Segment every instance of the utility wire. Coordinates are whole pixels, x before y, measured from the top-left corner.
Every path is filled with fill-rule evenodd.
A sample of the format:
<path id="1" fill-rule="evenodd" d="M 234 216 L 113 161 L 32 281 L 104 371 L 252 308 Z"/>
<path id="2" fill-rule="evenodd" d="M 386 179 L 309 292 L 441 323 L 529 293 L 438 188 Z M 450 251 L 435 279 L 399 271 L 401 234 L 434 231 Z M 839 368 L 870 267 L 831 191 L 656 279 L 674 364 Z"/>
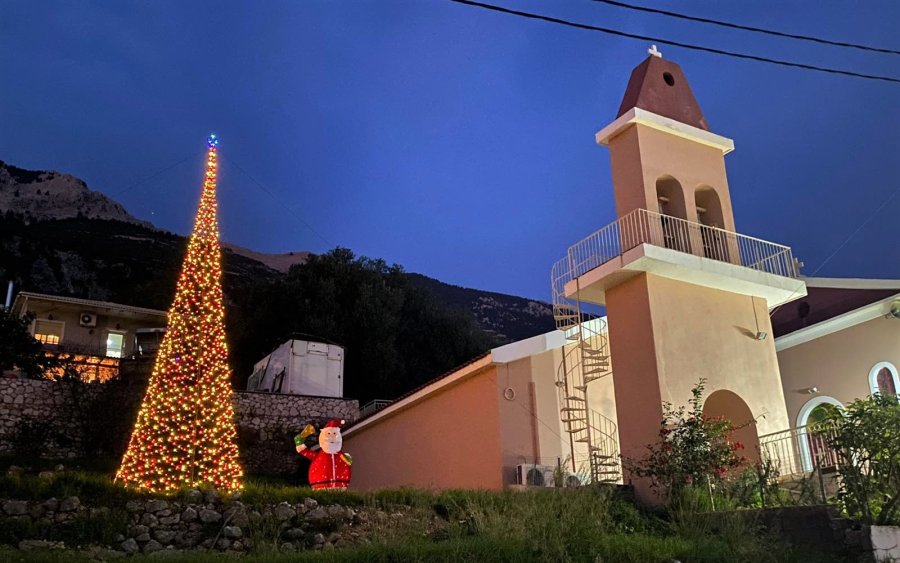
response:
<path id="1" fill-rule="evenodd" d="M 876 209 L 847 237 L 845 241 L 834 250 L 810 276 L 814 276 L 833 258 L 865 227 L 875 218 L 900 191 L 900 185 L 884 200 L 884 202 Z"/>
<path id="2" fill-rule="evenodd" d="M 157 177 L 164 173 L 193 158 L 206 151 L 200 151 L 189 155 L 161 169 L 146 177 L 135 182 L 120 190 L 114 191 L 107 195 L 114 196 L 120 196 Z"/>
<path id="3" fill-rule="evenodd" d="M 664 15 L 670 17 L 691 21 L 710 24 L 728 28 L 736 29 L 787 38 L 808 41 L 826 45 L 851 48 L 874 52 L 900 55 L 900 50 L 890 49 L 845 42 L 830 40 L 818 37 L 783 32 L 738 24 L 734 23 L 689 15 L 681 13 L 631 4 L 615 0 L 592 0 L 592 1 L 633 10 Z"/>
<path id="4" fill-rule="evenodd" d="M 604 33 L 612 35 L 683 48 L 698 51 L 789 67 L 872 80 L 900 83 L 900 78 L 867 74 L 846 70 L 823 67 L 735 52 L 659 38 L 625 32 L 616 29 L 596 26 L 523 11 L 515 10 L 495 5 L 469 0 L 448 0 L 453 2 L 526 18 L 544 21 L 574 28 Z"/>
<path id="5" fill-rule="evenodd" d="M 892 191 L 882 203 L 820 264 L 812 273 L 809 277 L 813 277 L 841 251 L 853 238 L 875 218 L 900 191 L 900 185 Z M 783 304 L 773 309 L 769 314 L 770 317 L 774 316 L 799 290 L 795 290 Z"/>
<path id="6" fill-rule="evenodd" d="M 295 211 L 293 207 L 282 200 L 278 196 L 257 180 L 245 170 L 236 162 L 230 157 L 223 155 L 219 156 L 228 161 L 251 181 L 255 185 L 270 196 L 274 200 L 278 203 L 306 227 L 310 231 L 323 241 L 330 247 L 335 246 L 326 238 L 315 229 Z"/>

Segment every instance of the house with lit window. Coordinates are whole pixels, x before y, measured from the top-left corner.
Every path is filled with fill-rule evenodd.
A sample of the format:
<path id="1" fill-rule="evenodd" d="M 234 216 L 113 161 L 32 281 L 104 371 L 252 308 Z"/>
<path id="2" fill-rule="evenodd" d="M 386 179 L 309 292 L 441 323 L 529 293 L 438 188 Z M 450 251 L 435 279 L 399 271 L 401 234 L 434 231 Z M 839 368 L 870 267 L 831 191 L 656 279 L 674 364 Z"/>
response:
<path id="1" fill-rule="evenodd" d="M 19 317 L 33 315 L 30 331 L 35 338 L 41 342 L 47 352 L 58 356 L 77 369 L 84 379 L 105 381 L 118 373 L 119 361 L 124 358 L 153 357 L 159 345 L 166 328 L 166 312 L 162 311 L 115 303 L 52 295 L 24 291 L 17 294 L 12 306 L 12 312 Z"/>

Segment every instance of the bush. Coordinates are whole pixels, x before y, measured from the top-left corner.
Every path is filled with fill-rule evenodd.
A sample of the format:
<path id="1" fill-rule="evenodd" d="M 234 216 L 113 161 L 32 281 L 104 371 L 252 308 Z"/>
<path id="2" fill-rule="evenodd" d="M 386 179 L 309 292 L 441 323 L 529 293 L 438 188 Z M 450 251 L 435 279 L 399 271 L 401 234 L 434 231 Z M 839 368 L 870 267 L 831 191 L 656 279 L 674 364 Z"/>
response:
<path id="1" fill-rule="evenodd" d="M 895 395 L 876 394 L 867 399 L 854 401 L 842 412 L 830 413 L 826 421 L 834 430 L 834 435 L 829 444 L 839 452 L 839 470 L 842 482 L 838 497 L 848 515 L 867 523 L 879 525 L 900 524 L 900 403 Z"/>
<path id="2" fill-rule="evenodd" d="M 13 433 L 10 439 L 12 452 L 19 459 L 31 460 L 40 457 L 54 439 L 56 433 L 51 424 L 45 421 L 30 417 L 23 417 L 16 425 Z"/>
<path id="3" fill-rule="evenodd" d="M 626 464 L 636 476 L 649 478 L 660 495 L 665 494 L 670 501 L 677 501 L 683 488 L 696 484 L 711 487 L 722 482 L 727 476 L 747 461 L 736 452 L 744 447 L 741 443 L 731 443 L 730 437 L 737 428 L 729 421 L 720 417 L 709 417 L 703 413 L 703 394 L 705 379 L 701 379 L 692 390 L 689 412 L 683 407 L 676 409 L 669 403 L 663 403 L 664 412 L 657 443 L 648 445 L 649 454 L 640 460 L 625 460 Z"/>

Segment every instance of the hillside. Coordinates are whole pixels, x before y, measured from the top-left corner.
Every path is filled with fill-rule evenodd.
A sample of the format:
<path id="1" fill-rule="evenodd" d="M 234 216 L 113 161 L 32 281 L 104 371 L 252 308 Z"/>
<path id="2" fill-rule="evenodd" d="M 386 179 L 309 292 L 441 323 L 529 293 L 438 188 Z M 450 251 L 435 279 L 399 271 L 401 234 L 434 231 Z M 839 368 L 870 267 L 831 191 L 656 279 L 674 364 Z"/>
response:
<path id="1" fill-rule="evenodd" d="M 348 346 L 348 356 L 360 367 L 376 361 L 379 367 L 365 367 L 369 375 L 393 365 L 394 377 L 383 376 L 385 384 L 359 391 L 359 397 L 390 398 L 432 377 L 495 345 L 533 336 L 553 329 L 550 307 L 544 303 L 513 296 L 454 286 L 361 256 L 353 268 L 371 268 L 385 281 L 371 285 L 377 291 L 387 283 L 396 294 L 381 306 L 372 300 L 368 309 L 382 307 L 378 323 L 391 314 L 400 315 L 391 323 L 393 335 L 380 330 L 362 330 L 347 313 L 363 301 L 345 273 L 331 272 L 326 280 L 310 252 L 267 254 L 225 243 L 223 247 L 223 280 L 236 385 L 242 386 L 253 363 L 293 332 L 306 332 L 336 339 Z M 121 205 L 101 194 L 90 191 L 80 179 L 51 172 L 34 172 L 2 164 L 0 176 L 0 284 L 12 279 L 16 289 L 116 302 L 164 310 L 169 307 L 187 241 L 185 237 L 162 231 L 129 215 Z M 347 287 L 341 297 L 326 293 L 310 302 L 321 283 Z M 277 306 L 284 292 L 301 299 Z M 343 315 L 348 319 L 342 328 L 334 322 Z M 361 341 L 355 333 L 370 334 Z M 309 279 L 298 286 L 297 279 Z"/>
<path id="2" fill-rule="evenodd" d="M 555 326 L 550 305 L 547 303 L 504 294 L 484 291 L 448 284 L 420 274 L 409 274 L 411 283 L 431 293 L 439 300 L 452 306 L 471 312 L 479 326 L 496 335 L 503 341 L 515 341 L 554 330 Z"/>
<path id="3" fill-rule="evenodd" d="M 150 228 L 151 224 L 137 219 L 129 214 L 122 205 L 103 194 L 89 189 L 84 181 L 73 176 L 53 171 L 35 171 L 22 169 L 0 161 L 0 213 L 11 211 L 22 216 L 26 221 L 66 219 L 79 217 L 93 219 L 112 220 L 135 224 Z"/>

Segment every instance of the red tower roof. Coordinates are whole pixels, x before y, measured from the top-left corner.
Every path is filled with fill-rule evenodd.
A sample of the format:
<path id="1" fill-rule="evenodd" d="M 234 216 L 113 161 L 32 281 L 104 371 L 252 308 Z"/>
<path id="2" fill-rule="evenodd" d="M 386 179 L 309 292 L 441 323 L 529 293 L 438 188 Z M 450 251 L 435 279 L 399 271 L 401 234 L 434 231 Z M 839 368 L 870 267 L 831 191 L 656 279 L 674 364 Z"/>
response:
<path id="1" fill-rule="evenodd" d="M 617 115 L 619 117 L 635 107 L 708 131 L 709 127 L 703 114 L 679 65 L 675 62 L 651 55 L 633 70 Z"/>

